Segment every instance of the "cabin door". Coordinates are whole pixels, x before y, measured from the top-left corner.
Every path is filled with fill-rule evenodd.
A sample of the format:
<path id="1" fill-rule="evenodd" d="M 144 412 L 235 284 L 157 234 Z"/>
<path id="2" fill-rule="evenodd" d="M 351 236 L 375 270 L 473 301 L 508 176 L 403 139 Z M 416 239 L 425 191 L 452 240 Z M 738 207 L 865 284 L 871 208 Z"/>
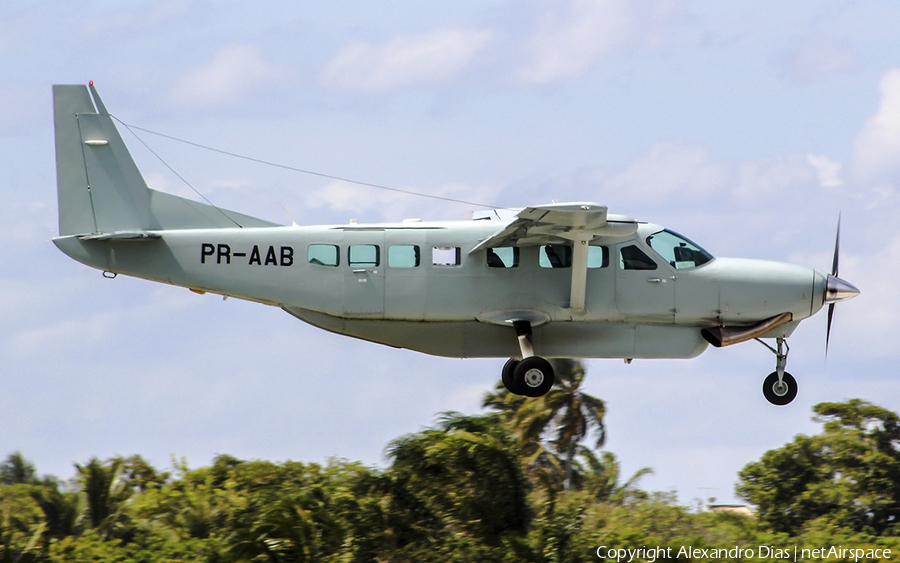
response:
<path id="1" fill-rule="evenodd" d="M 384 313 L 385 270 L 384 241 L 384 233 L 363 232 L 365 233 L 349 233 L 345 240 L 346 264 L 344 268 L 344 314 L 350 317 L 382 318 Z"/>
<path id="2" fill-rule="evenodd" d="M 652 253 L 633 243 L 627 243 L 616 248 L 616 304 L 625 321 L 644 322 L 674 322 L 675 306 L 675 287 L 676 279 L 670 267 L 651 258 Z"/>

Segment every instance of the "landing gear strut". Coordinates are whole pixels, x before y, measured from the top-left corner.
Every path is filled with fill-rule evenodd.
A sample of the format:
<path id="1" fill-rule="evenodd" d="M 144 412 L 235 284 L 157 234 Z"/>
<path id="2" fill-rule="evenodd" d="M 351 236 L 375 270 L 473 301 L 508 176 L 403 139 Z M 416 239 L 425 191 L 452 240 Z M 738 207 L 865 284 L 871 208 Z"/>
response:
<path id="1" fill-rule="evenodd" d="M 507 361 L 502 370 L 502 380 L 505 386 L 511 393 L 531 397 L 538 397 L 547 393 L 551 388 L 554 382 L 554 371 L 549 362 L 545 359 L 534 355 L 531 324 L 527 321 L 514 321 L 513 325 L 516 331 L 523 359 L 521 361 L 513 358 Z"/>
<path id="2" fill-rule="evenodd" d="M 766 399 L 774 405 L 781 406 L 789 404 L 797 395 L 798 387 L 796 380 L 791 374 L 785 371 L 789 349 L 787 343 L 783 337 L 777 339 L 777 349 L 772 347 L 759 339 L 756 339 L 772 351 L 776 356 L 776 370 L 767 376 L 763 384 L 763 393 Z"/>

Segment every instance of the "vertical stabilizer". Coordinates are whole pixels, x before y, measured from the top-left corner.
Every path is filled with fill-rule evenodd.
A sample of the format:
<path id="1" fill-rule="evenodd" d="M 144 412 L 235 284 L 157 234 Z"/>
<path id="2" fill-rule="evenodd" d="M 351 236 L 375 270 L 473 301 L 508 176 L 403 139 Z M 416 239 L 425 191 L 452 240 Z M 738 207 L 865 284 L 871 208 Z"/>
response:
<path id="1" fill-rule="evenodd" d="M 158 228 L 151 212 L 150 191 L 95 90 L 82 85 L 55 85 L 53 89 L 60 235 L 103 233 Z"/>

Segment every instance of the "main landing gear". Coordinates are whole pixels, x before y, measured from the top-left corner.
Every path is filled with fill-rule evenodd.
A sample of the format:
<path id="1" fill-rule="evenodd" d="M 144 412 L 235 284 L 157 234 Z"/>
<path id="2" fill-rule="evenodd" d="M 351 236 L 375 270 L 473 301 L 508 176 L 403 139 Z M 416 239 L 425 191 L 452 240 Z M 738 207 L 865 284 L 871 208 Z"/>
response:
<path id="1" fill-rule="evenodd" d="M 513 394 L 531 397 L 538 397 L 547 393 L 554 384 L 554 371 L 550 363 L 545 359 L 534 355 L 531 323 L 527 321 L 513 321 L 513 325 L 516 331 L 523 360 L 512 358 L 507 361 L 502 370 L 502 380 L 506 388 Z"/>
<path id="2" fill-rule="evenodd" d="M 777 340 L 777 349 L 772 347 L 759 339 L 755 339 L 772 351 L 776 356 L 776 370 L 766 377 L 763 384 L 763 393 L 766 399 L 771 403 L 778 406 L 788 405 L 797 395 L 798 387 L 796 380 L 791 374 L 785 371 L 789 349 L 787 343 L 784 338 L 780 337 Z"/>

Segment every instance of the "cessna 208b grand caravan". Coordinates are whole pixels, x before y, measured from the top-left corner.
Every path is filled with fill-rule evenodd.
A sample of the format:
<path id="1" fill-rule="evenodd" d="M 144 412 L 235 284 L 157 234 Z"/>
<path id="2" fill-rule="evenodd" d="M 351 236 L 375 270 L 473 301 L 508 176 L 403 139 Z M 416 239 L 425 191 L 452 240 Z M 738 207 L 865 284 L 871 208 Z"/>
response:
<path id="1" fill-rule="evenodd" d="M 603 205 L 579 202 L 526 207 L 509 221 L 486 220 L 309 226 L 285 226 L 149 189 L 93 85 L 53 86 L 60 235 L 53 242 L 67 255 L 108 275 L 122 274 L 276 306 L 302 320 L 329 331 L 383 344 L 446 357 L 509 357 L 501 376 L 510 392 L 531 397 L 544 395 L 554 383 L 553 366 L 544 358 L 693 358 L 710 344 L 720 347 L 757 338 L 776 354 L 776 370 L 764 380 L 764 395 L 773 404 L 788 404 L 797 394 L 796 380 L 785 370 L 788 348 L 785 340 L 801 322 L 829 304 L 828 331 L 834 303 L 858 295 L 858 289 L 837 277 L 837 246 L 831 275 L 789 264 L 755 260 L 715 258 L 695 243 L 663 227 L 608 213 Z M 774 347 L 759 339 L 775 339 Z"/>

